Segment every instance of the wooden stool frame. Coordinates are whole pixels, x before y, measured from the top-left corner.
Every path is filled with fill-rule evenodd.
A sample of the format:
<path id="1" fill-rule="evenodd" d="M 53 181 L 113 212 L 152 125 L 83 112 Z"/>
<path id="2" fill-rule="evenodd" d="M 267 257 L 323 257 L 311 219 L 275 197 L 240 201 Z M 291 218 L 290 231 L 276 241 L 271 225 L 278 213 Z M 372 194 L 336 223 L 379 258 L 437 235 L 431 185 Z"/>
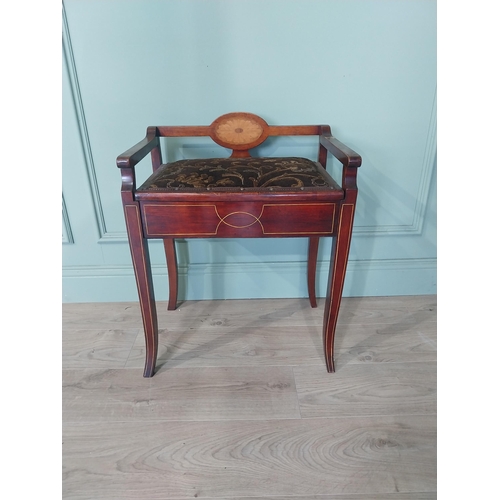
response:
<path id="1" fill-rule="evenodd" d="M 117 164 L 121 171 L 122 183 L 121 193 L 128 236 L 140 302 L 146 343 L 145 377 L 154 376 L 158 346 L 158 325 L 147 239 L 163 239 L 166 256 L 169 284 L 168 310 L 175 310 L 177 301 L 178 283 L 175 238 L 222 237 L 309 237 L 307 273 L 308 294 L 311 306 L 316 308 L 316 266 L 319 240 L 321 236 L 333 237 L 323 323 L 323 343 L 327 372 L 334 372 L 334 339 L 349 253 L 357 194 L 356 175 L 362 157 L 332 136 L 330 127 L 326 125 L 284 126 L 270 126 L 258 116 L 248 113 L 229 113 L 218 118 L 210 126 L 148 126 L 146 137 L 117 158 Z M 160 137 L 195 137 L 208 136 L 220 145 L 233 150 L 231 158 L 250 158 L 249 150 L 257 146 L 270 136 L 319 136 L 318 163 L 326 170 L 327 153 L 331 154 L 343 164 L 341 188 L 328 191 L 315 190 L 265 191 L 242 189 L 238 191 L 212 192 L 208 189 L 188 192 L 179 189 L 174 192 L 139 192 L 136 187 L 135 165 L 150 153 L 154 172 L 162 166 Z M 205 223 L 205 216 L 219 221 L 214 232 L 200 229 Z M 248 223 L 227 223 L 228 217 L 248 218 Z M 283 227 L 283 211 L 293 213 Z"/>

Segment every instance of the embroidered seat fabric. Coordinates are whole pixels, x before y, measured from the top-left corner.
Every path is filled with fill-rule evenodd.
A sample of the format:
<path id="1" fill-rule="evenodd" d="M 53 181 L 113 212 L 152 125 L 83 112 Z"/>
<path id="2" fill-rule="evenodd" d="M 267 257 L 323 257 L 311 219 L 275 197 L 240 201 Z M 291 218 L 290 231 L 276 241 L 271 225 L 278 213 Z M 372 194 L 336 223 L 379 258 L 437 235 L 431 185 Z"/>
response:
<path id="1" fill-rule="evenodd" d="M 227 191 L 236 190 L 303 190 L 312 189 L 341 190 L 340 186 L 331 177 L 321 165 L 305 158 L 296 157 L 274 158 L 229 158 L 182 160 L 162 165 L 158 169 L 153 175 L 149 177 L 137 191 L 184 191 L 215 190 Z"/>

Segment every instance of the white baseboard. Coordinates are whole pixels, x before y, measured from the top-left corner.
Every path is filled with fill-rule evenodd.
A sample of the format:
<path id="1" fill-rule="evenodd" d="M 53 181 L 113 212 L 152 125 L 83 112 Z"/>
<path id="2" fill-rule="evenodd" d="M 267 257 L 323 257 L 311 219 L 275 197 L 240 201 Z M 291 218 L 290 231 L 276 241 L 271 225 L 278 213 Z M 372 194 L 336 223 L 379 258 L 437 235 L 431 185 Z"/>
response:
<path id="1" fill-rule="evenodd" d="M 306 271 L 306 262 L 195 264 L 179 268 L 179 300 L 233 299 L 254 298 L 286 298 L 307 296 Z M 399 259 L 392 260 L 350 261 L 347 268 L 343 296 L 383 296 L 436 294 L 436 259 Z M 137 301 L 138 297 L 132 266 L 89 266 L 63 268 L 63 302 L 104 302 Z M 152 266 L 156 300 L 168 300 L 168 278 L 165 266 Z M 325 297 L 328 262 L 318 262 L 317 277 L 317 297 Z"/>

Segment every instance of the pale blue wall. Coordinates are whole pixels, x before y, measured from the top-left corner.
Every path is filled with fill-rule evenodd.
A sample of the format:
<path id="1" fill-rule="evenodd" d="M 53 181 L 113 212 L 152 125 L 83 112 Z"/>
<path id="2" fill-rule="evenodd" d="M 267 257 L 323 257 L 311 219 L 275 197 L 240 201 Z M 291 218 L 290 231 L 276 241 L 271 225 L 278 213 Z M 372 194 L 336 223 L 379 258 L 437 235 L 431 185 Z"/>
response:
<path id="1" fill-rule="evenodd" d="M 426 294 L 436 292 L 436 108 L 436 6 L 433 0 L 396 0 L 210 0 L 65 0 L 63 24 L 63 297 L 66 302 L 138 300 L 120 203 L 120 174 L 115 165 L 116 156 L 143 138 L 147 125 L 205 125 L 227 111 L 248 111 L 262 116 L 269 124 L 303 124 L 330 123 L 335 136 L 359 152 L 364 160 L 359 173 L 359 199 L 344 296 Z M 306 239 L 189 240 L 179 241 L 181 299 L 306 296 L 305 264 Z M 172 140 L 165 158 L 172 159 L 181 157 L 228 154 L 207 140 Z M 261 148 L 260 154 L 315 156 L 317 147 L 309 138 L 275 141 Z M 165 262 L 161 242 L 150 242 L 158 300 L 168 298 Z M 324 296 L 330 240 L 320 244 L 319 294 Z M 139 164 L 139 178 L 150 175 L 149 157 Z M 338 167 L 330 160 L 329 171 L 335 174 Z"/>

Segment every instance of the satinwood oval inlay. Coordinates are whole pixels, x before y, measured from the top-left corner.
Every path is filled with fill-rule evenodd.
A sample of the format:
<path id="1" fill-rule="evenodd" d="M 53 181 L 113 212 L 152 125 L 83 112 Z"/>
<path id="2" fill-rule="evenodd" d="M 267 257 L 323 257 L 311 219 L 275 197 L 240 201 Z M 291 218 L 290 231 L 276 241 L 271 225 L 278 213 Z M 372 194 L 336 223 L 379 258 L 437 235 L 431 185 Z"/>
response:
<path id="1" fill-rule="evenodd" d="M 216 135 L 219 139 L 224 141 L 228 144 L 237 145 L 250 143 L 256 140 L 261 136 L 263 129 L 261 125 L 255 121 L 247 118 L 234 118 L 223 122 L 218 125 L 215 131 Z"/>
<path id="2" fill-rule="evenodd" d="M 225 147 L 233 149 L 233 151 L 244 151 L 255 147 L 262 143 L 268 136 L 269 130 L 268 124 L 259 116 L 249 113 L 240 113 L 236 112 L 223 115 L 218 118 L 212 123 L 210 135 L 215 142 Z"/>

